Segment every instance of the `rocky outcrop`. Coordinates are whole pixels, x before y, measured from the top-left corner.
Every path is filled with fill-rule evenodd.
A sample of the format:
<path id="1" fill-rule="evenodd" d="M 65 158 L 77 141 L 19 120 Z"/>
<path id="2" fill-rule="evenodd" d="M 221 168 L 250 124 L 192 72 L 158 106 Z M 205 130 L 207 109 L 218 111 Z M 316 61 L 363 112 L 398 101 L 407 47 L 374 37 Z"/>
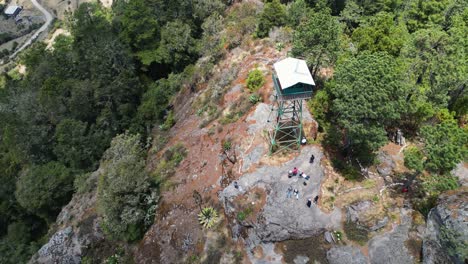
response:
<path id="1" fill-rule="evenodd" d="M 457 165 L 457 166 L 452 172 L 453 175 L 459 178 L 460 185 L 464 186 L 468 186 L 468 163 L 462 162 Z"/>
<path id="2" fill-rule="evenodd" d="M 396 166 L 396 164 L 391 155 L 390 155 L 384 151 L 380 151 L 377 157 L 377 158 L 379 161 L 380 162 L 377 168 L 378 173 L 382 176 L 388 176 L 392 174 Z"/>
<path id="3" fill-rule="evenodd" d="M 392 231 L 375 237 L 368 242 L 370 262 L 374 264 L 406 264 L 406 263 L 410 264 L 414 263 L 414 259 L 409 252 L 405 244 L 408 239 L 408 233 L 412 224 L 411 214 L 411 210 L 401 209 L 401 216 L 402 214 L 401 224 L 394 227 Z"/>
<path id="4" fill-rule="evenodd" d="M 243 175 L 238 181 L 241 189 L 235 189 L 232 184 L 225 189 L 220 194 L 220 199 L 225 206 L 226 213 L 235 215 L 236 213 L 230 204 L 237 196 L 242 194 L 250 189 L 257 187 L 264 189 L 268 194 L 266 203 L 256 221 L 250 224 L 248 244 L 251 249 L 262 242 L 271 242 L 282 241 L 290 239 L 298 239 L 310 237 L 319 234 L 328 229 L 338 229 L 340 226 L 341 215 L 340 210 L 336 209 L 332 214 L 326 214 L 320 210 L 320 208 L 314 205 L 309 209 L 306 204 L 308 198 L 313 199 L 315 195 L 319 195 L 320 183 L 323 177 L 323 170 L 320 164 L 323 154 L 318 146 L 302 148 L 301 154 L 294 159 L 284 164 L 280 167 L 276 166 L 264 166 L 251 173 Z M 288 179 L 287 172 L 294 167 L 296 167 L 310 176 L 309 181 L 297 176 Z M 287 198 L 287 191 L 289 186 L 299 190 L 299 198 L 293 197 Z M 309 159 L 312 154 L 316 157 L 313 164 L 309 164 Z"/>
<path id="5" fill-rule="evenodd" d="M 367 259 L 360 250 L 359 248 L 351 246 L 336 246 L 332 248 L 327 252 L 327 260 L 328 260 L 330 264 L 340 264 L 344 263 L 349 264 L 364 264 L 369 263 Z"/>
<path id="6" fill-rule="evenodd" d="M 468 255 L 467 253 L 468 229 L 468 205 L 467 201 L 468 193 L 468 188 L 464 188 L 455 192 L 450 192 L 441 196 L 437 206 L 430 211 L 427 221 L 427 227 L 423 244 L 423 263 L 428 264 L 451 263 L 455 263 L 459 264 L 466 263 Z"/>
<path id="7" fill-rule="evenodd" d="M 356 223 L 358 227 L 364 229 L 368 231 L 376 231 L 386 226 L 389 221 L 388 217 L 386 216 L 379 220 L 372 219 L 368 219 L 367 215 L 372 211 L 373 203 L 368 200 L 364 200 L 366 201 L 361 201 L 350 205 L 346 207 L 347 222 L 351 222 Z"/>
<path id="8" fill-rule="evenodd" d="M 99 171 L 97 171 L 90 176 L 87 181 L 89 185 L 89 192 L 81 193 L 76 193 L 68 205 L 63 208 L 56 221 L 56 231 L 45 245 L 31 258 L 30 263 L 57 263 L 76 264 L 81 263 L 81 260 L 86 250 L 95 250 L 95 245 L 99 244 L 105 239 L 99 224 L 100 220 L 95 211 L 95 207 L 97 192 L 95 185 Z"/>

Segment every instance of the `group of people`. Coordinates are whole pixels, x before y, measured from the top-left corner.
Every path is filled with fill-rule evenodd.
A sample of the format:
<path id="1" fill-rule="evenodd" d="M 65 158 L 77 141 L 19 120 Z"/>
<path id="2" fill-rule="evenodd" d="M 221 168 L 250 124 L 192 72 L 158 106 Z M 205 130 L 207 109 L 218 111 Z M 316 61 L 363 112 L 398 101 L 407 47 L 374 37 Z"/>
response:
<path id="1" fill-rule="evenodd" d="M 291 178 L 294 176 L 298 176 L 298 175 L 301 177 L 305 180 L 302 184 L 307 185 L 306 181 L 310 179 L 310 176 L 305 174 L 304 172 L 299 172 L 299 169 L 295 166 L 292 170 L 288 171 L 288 177 Z M 294 196 L 298 201 L 299 197 L 299 190 L 297 189 L 293 189 L 290 185 L 287 190 L 286 198 L 291 198 Z M 318 202 L 319 197 L 320 196 L 316 195 L 313 200 L 309 198 L 306 204 L 310 209 L 312 205 L 312 203 L 317 204 Z M 313 155 L 312 154 L 308 162 L 312 164 L 314 162 L 315 156 Z"/>
<path id="2" fill-rule="evenodd" d="M 293 170 L 288 171 L 288 177 L 291 178 L 298 175 L 304 179 L 307 180 L 311 179 L 309 178 L 311 177 L 307 175 L 303 172 L 299 172 L 299 170 L 295 167 L 294 166 Z M 304 181 L 304 185 L 307 185 L 306 181 L 305 183 Z"/>

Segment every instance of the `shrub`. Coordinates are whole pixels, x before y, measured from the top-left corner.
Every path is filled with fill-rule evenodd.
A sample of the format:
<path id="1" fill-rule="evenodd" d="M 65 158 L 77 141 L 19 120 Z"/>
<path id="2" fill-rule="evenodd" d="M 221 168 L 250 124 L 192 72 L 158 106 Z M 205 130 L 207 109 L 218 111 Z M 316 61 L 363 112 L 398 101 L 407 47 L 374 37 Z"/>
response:
<path id="1" fill-rule="evenodd" d="M 344 230 L 348 239 L 351 240 L 358 242 L 360 245 L 364 245 L 368 240 L 368 231 L 360 227 L 355 223 L 350 221 L 346 221 L 344 224 Z"/>
<path id="2" fill-rule="evenodd" d="M 252 92 L 256 92 L 260 87 L 262 87 L 265 82 L 265 79 L 261 70 L 257 69 L 253 69 L 255 70 L 250 71 L 248 75 L 247 81 L 247 85 L 248 89 Z"/>
<path id="3" fill-rule="evenodd" d="M 419 172 L 423 171 L 424 167 L 424 158 L 423 154 L 418 148 L 414 147 L 408 147 L 404 152 L 404 163 L 407 168 L 413 170 L 417 172 Z"/>
<path id="4" fill-rule="evenodd" d="M 226 40 L 228 48 L 233 48 L 241 44 L 242 41 L 245 36 L 248 36 L 255 31 L 256 25 L 256 11 L 257 7 L 256 4 L 249 2 L 243 2 L 233 6 L 226 19 Z"/>
<path id="5" fill-rule="evenodd" d="M 468 141 L 468 130 L 464 130 L 458 126 L 455 120 L 452 119 L 433 126 L 428 125 L 421 128 L 421 134 L 424 139 L 425 145 L 424 149 L 427 159 L 425 163 L 425 168 L 433 172 L 437 172 L 441 174 L 449 172 L 462 160 L 466 159 L 468 155 L 468 149 L 467 145 Z"/>
<path id="6" fill-rule="evenodd" d="M 433 196 L 437 196 L 443 192 L 450 190 L 456 189 L 459 185 L 456 177 L 449 175 L 446 176 L 442 175 L 432 175 L 423 178 L 423 183 L 422 183 L 424 191 L 430 195 Z"/>
<path id="7" fill-rule="evenodd" d="M 145 169 L 144 151 L 139 142 L 139 135 L 122 134 L 117 136 L 112 140 L 110 148 L 105 152 L 101 164 L 102 173 L 99 177 L 98 188 L 98 211 L 103 217 L 103 229 L 106 235 L 115 240 L 133 241 L 138 239 L 153 221 L 158 198 L 157 191 L 154 185 Z"/>
<path id="8" fill-rule="evenodd" d="M 319 90 L 314 96 L 311 100 L 308 101 L 307 105 L 312 114 L 319 124 L 319 130 L 321 131 L 326 130 L 329 126 L 327 119 L 327 114 L 329 110 L 330 106 L 330 101 L 329 94 L 324 90 Z"/>
<path id="9" fill-rule="evenodd" d="M 171 128 L 176 123 L 175 118 L 173 112 L 174 111 L 169 111 L 169 112 L 165 120 L 163 125 L 161 125 L 161 129 L 163 130 L 167 130 Z"/>
<path id="10" fill-rule="evenodd" d="M 171 176 L 171 175 L 175 173 L 175 169 L 186 156 L 187 154 L 185 147 L 180 143 L 179 143 L 171 147 L 166 150 L 159 161 L 154 173 L 156 180 L 164 180 Z"/>
<path id="11" fill-rule="evenodd" d="M 261 38 L 266 37 L 271 29 L 276 26 L 282 26 L 286 24 L 287 17 L 286 13 L 286 9 L 284 5 L 278 0 L 273 0 L 273 1 L 266 3 L 263 11 L 260 16 L 259 21 L 257 28 L 256 35 Z"/>
<path id="12" fill-rule="evenodd" d="M 199 212 L 198 218 L 201 225 L 206 228 L 211 228 L 216 222 L 218 218 L 218 214 L 216 210 L 211 207 L 204 207 L 200 213 Z"/>
<path id="13" fill-rule="evenodd" d="M 248 216 L 252 214 L 253 210 L 251 207 L 249 207 L 241 211 L 237 214 L 237 219 L 240 221 L 244 221 Z"/>
<path id="14" fill-rule="evenodd" d="M 77 193 L 85 193 L 91 191 L 95 185 L 95 184 L 90 178 L 90 173 L 84 173 L 75 177 L 74 184 L 74 188 Z"/>
<path id="15" fill-rule="evenodd" d="M 232 146 L 232 141 L 228 139 L 229 140 L 225 140 L 222 145 L 223 145 L 223 149 L 224 151 L 228 151 L 231 150 Z"/>
<path id="16" fill-rule="evenodd" d="M 251 96 L 250 94 L 249 101 L 253 104 L 255 104 L 261 101 L 261 97 L 257 94 L 252 94 Z"/>

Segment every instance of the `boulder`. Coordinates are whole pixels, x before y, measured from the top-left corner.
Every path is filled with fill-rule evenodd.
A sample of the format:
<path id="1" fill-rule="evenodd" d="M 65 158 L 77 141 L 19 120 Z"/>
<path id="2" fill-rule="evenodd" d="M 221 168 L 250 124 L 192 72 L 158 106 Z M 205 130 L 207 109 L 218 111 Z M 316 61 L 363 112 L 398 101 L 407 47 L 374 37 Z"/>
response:
<path id="1" fill-rule="evenodd" d="M 368 200 L 364 200 L 366 201 L 361 201 L 353 204 L 347 207 L 347 221 L 356 222 L 354 223 L 361 222 L 364 215 L 371 207 L 372 206 L 372 202 Z"/>
<path id="2" fill-rule="evenodd" d="M 376 231 L 386 226 L 389 221 L 387 216 L 379 220 L 372 219 L 368 219 L 368 215 L 372 210 L 373 203 L 368 200 L 364 200 L 366 201 L 361 201 L 350 205 L 346 207 L 347 221 L 350 222 L 356 223 L 358 227 L 370 231 Z"/>
<path id="3" fill-rule="evenodd" d="M 57 232 L 50 238 L 49 242 L 44 245 L 40 249 L 37 254 L 37 259 L 32 263 L 55 263 L 78 264 L 81 262 L 81 248 L 76 239 L 73 239 L 73 232 L 71 226 Z"/>
<path id="4" fill-rule="evenodd" d="M 462 186 L 468 186 L 468 164 L 464 162 L 462 162 L 457 165 L 457 167 L 451 172 L 454 176 L 458 177 L 459 181 Z"/>
<path id="5" fill-rule="evenodd" d="M 468 204 L 466 200 L 468 196 L 468 189 L 465 187 L 460 190 L 442 195 L 439 199 L 438 204 L 435 208 L 431 209 L 427 219 L 427 226 L 425 236 L 423 242 L 423 264 L 448 263 L 454 263 L 459 264 L 466 263 L 468 259 L 467 251 L 468 231 Z"/>
<path id="6" fill-rule="evenodd" d="M 411 210 L 401 209 L 402 211 L 401 224 L 394 227 L 392 231 L 375 237 L 370 240 L 368 244 L 369 248 L 369 254 L 370 262 L 374 264 L 410 264 L 414 263 L 414 259 L 410 253 L 406 246 L 406 242 L 409 238 L 408 235 L 411 225 L 412 225 Z"/>
<path id="7" fill-rule="evenodd" d="M 369 263 L 367 259 L 360 250 L 359 248 L 351 246 L 335 246 L 337 247 L 332 247 L 327 253 L 327 259 L 330 264 L 340 264 L 344 263 L 349 264 L 364 264 Z"/>
<path id="8" fill-rule="evenodd" d="M 389 221 L 389 219 L 386 215 L 384 218 L 376 222 L 376 224 L 375 224 L 369 228 L 371 232 L 372 231 L 376 231 L 386 226 Z"/>
<path id="9" fill-rule="evenodd" d="M 384 177 L 387 176 L 391 175 L 396 166 L 395 162 L 394 161 L 390 155 L 384 151 L 380 151 L 377 157 L 380 163 L 377 167 L 377 170 L 380 175 Z"/>

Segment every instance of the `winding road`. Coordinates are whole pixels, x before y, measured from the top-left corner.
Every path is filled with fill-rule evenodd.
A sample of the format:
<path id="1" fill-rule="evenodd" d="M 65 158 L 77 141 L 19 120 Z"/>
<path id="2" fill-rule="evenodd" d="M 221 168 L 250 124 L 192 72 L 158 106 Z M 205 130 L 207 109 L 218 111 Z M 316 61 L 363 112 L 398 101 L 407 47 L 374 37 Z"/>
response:
<path id="1" fill-rule="evenodd" d="M 17 54 L 27 47 L 36 39 L 37 39 L 40 34 L 45 31 L 49 27 L 53 20 L 53 18 L 52 14 L 47 11 L 44 7 L 37 2 L 37 0 L 31 0 L 32 4 L 40 11 L 42 12 L 46 20 L 46 21 L 29 39 L 19 48 L 11 55 L 10 54 L 10 59 L 14 58 Z"/>

